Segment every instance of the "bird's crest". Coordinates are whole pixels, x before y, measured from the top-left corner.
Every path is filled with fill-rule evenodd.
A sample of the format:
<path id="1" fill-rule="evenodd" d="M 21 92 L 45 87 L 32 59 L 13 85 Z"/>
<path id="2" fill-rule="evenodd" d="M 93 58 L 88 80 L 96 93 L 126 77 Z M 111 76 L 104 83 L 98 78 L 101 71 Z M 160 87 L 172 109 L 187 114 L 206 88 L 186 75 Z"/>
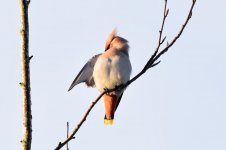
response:
<path id="1" fill-rule="evenodd" d="M 114 28 L 108 37 L 106 43 L 105 47 L 105 51 L 108 50 L 113 39 L 116 37 L 117 33 L 117 29 L 115 28 Z"/>

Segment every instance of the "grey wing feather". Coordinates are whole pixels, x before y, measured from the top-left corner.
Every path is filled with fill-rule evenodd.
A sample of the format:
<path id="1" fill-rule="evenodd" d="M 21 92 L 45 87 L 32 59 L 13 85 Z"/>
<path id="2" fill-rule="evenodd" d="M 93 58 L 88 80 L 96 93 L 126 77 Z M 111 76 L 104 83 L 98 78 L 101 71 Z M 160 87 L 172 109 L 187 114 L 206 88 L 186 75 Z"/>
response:
<path id="1" fill-rule="evenodd" d="M 93 77 L 93 69 L 97 59 L 100 55 L 100 54 L 93 56 L 83 67 L 74 80 L 68 90 L 69 91 L 76 85 L 80 83 L 85 82 L 87 86 L 95 86 L 95 83 Z"/>
<path id="2" fill-rule="evenodd" d="M 123 92 L 118 99 L 117 102 L 115 111 L 116 111 L 120 103 L 121 99 L 123 95 Z"/>

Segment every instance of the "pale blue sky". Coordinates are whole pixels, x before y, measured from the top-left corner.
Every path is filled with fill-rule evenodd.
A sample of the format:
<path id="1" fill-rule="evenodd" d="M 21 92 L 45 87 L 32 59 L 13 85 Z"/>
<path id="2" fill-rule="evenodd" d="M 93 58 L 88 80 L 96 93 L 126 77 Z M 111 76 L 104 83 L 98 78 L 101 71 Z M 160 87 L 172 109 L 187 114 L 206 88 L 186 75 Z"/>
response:
<path id="1" fill-rule="evenodd" d="M 70 149 L 83 150 L 93 149 L 98 150 L 191 150 L 226 150 L 226 144 L 226 61 L 226 50 L 225 46 L 226 32 L 226 4 L 225 0 L 211 1 L 198 0 L 194 10 L 192 18 L 182 36 L 174 46 L 161 58 L 162 62 L 156 67 L 150 70 L 130 86 L 126 91 L 115 117 L 115 125 L 106 127 L 103 123 L 104 112 L 102 100 L 97 104 L 76 136 L 76 139 L 70 142 Z M 155 49 L 158 38 L 158 31 L 160 27 L 164 1 L 142 0 L 137 1 L 121 0 L 108 1 L 104 0 L 87 1 L 69 0 L 65 1 L 59 0 L 37 1 L 31 0 L 29 11 L 30 33 L 30 54 L 34 56 L 31 62 L 31 84 L 33 123 L 33 131 L 32 150 L 49 150 L 54 148 L 66 137 L 66 122 L 69 121 L 71 129 L 75 127 L 91 103 L 99 94 L 96 89 L 88 88 L 83 84 L 79 85 L 69 92 L 67 90 L 75 76 L 87 60 L 92 56 L 103 51 L 107 36 L 114 27 L 118 28 L 119 34 L 130 41 L 130 56 L 133 68 L 132 76 L 139 72 Z M 20 149 L 20 142 L 22 135 L 22 105 L 21 90 L 19 86 L 20 78 L 20 50 L 19 27 L 19 1 L 8 0 L 0 2 L 0 66 L 1 70 L 0 83 L 0 116 L 1 120 L 0 127 L 0 137 L 1 149 L 8 150 Z M 191 0 L 168 0 L 170 10 L 164 33 L 170 41 L 180 28 L 191 4 Z"/>

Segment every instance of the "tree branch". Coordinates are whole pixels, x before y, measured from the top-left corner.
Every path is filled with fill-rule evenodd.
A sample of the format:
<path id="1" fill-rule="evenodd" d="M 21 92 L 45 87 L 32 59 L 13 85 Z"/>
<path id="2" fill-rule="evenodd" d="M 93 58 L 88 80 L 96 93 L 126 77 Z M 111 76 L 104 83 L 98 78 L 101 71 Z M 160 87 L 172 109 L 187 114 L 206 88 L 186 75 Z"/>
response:
<path id="1" fill-rule="evenodd" d="M 161 29 L 159 31 L 159 37 L 157 46 L 155 51 L 149 60 L 146 64 L 143 70 L 148 70 L 148 67 L 149 69 L 152 65 L 151 64 L 152 62 L 150 61 L 154 59 L 154 58 L 157 54 L 161 45 L 163 44 L 166 38 L 166 35 L 162 41 L 162 35 L 165 23 L 165 21 L 168 15 L 169 11 L 169 9 L 167 9 L 167 0 L 165 0 L 165 2 L 163 16 L 161 27 Z"/>
<path id="2" fill-rule="evenodd" d="M 27 3 L 27 0 L 20 0 L 20 13 L 21 27 L 20 31 L 21 41 L 21 80 L 20 85 L 22 89 L 23 99 L 23 136 L 21 141 L 23 150 L 31 150 L 32 132 L 32 120 L 31 105 L 30 86 L 30 66 L 29 68 L 30 59 L 33 57 L 29 57 L 29 33 L 28 14 L 28 7 L 29 3 Z"/>
<path id="3" fill-rule="evenodd" d="M 189 12 L 185 21 L 183 25 L 182 26 L 182 27 L 178 33 L 170 43 L 167 43 L 167 46 L 162 50 L 161 51 L 153 60 L 154 62 L 163 54 L 168 51 L 168 50 L 179 38 L 183 32 L 188 23 L 192 16 L 192 12 L 194 7 L 197 0 L 192 0 L 192 4 L 190 8 Z"/>
<path id="4" fill-rule="evenodd" d="M 60 149 L 67 143 L 71 140 L 75 138 L 74 136 L 82 125 L 86 119 L 90 112 L 94 106 L 104 94 L 119 90 L 123 90 L 124 89 L 136 80 L 142 75 L 149 69 L 159 64 L 161 62 L 157 60 L 160 58 L 161 54 L 162 55 L 174 44 L 181 35 L 182 34 L 192 15 L 192 11 L 196 2 L 196 0 L 192 0 L 192 4 L 187 17 L 184 23 L 178 33 L 170 43 L 167 42 L 166 47 L 164 47 L 159 53 L 159 50 L 161 46 L 164 42 L 166 38 L 165 36 L 162 40 L 162 35 L 165 23 L 165 21 L 168 15 L 169 11 L 169 9 L 167 9 L 167 0 L 165 0 L 164 11 L 163 18 L 160 31 L 159 32 L 159 37 L 157 46 L 153 54 L 144 67 L 140 72 L 125 84 L 123 84 L 114 88 L 115 89 L 107 89 L 96 98 L 96 99 L 89 108 L 78 125 L 77 126 L 72 132 L 68 138 L 62 143 L 60 142 L 58 146 L 57 146 L 55 150 L 59 150 Z"/>
<path id="5" fill-rule="evenodd" d="M 68 137 L 65 141 L 61 143 L 60 141 L 58 145 L 56 148 L 55 149 L 55 150 L 59 150 L 60 149 L 71 140 L 76 138 L 73 136 L 75 135 L 82 125 L 86 119 L 92 109 L 95 105 L 101 98 L 103 95 L 107 93 L 107 91 L 106 91 L 102 93 L 96 98 L 96 100 L 92 102 L 92 103 L 88 109 L 78 125 L 77 126 Z"/>
<path id="6" fill-rule="evenodd" d="M 67 139 L 69 135 L 69 122 L 67 122 Z M 66 144 L 66 145 L 67 148 L 65 149 L 69 150 L 68 141 Z"/>

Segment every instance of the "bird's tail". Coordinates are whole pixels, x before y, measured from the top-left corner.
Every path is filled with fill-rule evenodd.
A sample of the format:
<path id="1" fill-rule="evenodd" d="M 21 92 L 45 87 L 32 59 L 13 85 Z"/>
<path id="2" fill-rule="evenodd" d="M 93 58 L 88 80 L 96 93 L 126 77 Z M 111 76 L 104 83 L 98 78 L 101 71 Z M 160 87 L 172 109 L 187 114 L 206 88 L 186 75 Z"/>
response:
<path id="1" fill-rule="evenodd" d="M 118 99 L 116 95 L 106 95 L 105 93 L 104 97 L 105 111 L 104 124 L 108 125 L 112 125 L 114 122 L 114 115 L 117 103 L 117 99 Z"/>
<path id="2" fill-rule="evenodd" d="M 114 123 L 114 119 L 109 119 L 111 120 L 105 119 L 104 120 L 104 124 L 107 125 L 113 125 Z"/>

